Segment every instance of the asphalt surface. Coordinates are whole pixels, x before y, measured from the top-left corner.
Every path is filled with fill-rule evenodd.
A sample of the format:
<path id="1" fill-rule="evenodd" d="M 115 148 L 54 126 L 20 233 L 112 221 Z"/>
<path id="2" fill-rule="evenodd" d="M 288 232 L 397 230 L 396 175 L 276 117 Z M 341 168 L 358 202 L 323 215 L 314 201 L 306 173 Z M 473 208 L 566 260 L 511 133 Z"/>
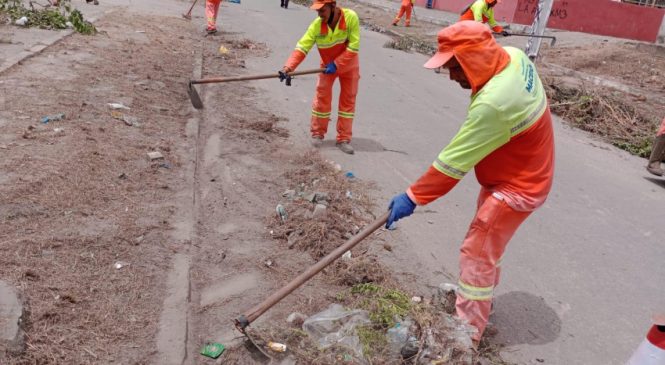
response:
<path id="1" fill-rule="evenodd" d="M 659 278 L 665 277 L 662 218 L 665 214 L 665 181 L 651 178 L 644 169 L 645 161 L 596 140 L 584 133 L 571 129 L 555 118 L 556 148 L 556 174 L 553 190 L 547 203 L 529 218 L 512 240 L 504 259 L 502 283 L 497 289 L 496 312 L 492 319 L 499 331 L 497 341 L 509 344 L 503 354 L 506 359 L 525 364 L 623 364 L 646 334 L 652 312 L 665 310 L 665 292 Z M 363 29 L 361 45 L 361 77 L 354 128 L 355 156 L 344 155 L 334 147 L 334 122 L 330 127 L 322 152 L 361 178 L 376 181 L 380 190 L 379 206 L 386 205 L 391 196 L 401 192 L 425 170 L 458 129 L 466 113 L 469 93 L 448 80 L 421 67 L 427 57 L 383 48 L 387 36 Z M 415 274 L 420 282 L 435 286 L 456 276 L 459 247 L 474 212 L 478 185 L 473 176 L 467 176 L 451 193 L 426 207 L 418 208 L 416 214 L 400 223 L 395 242 L 398 258 L 386 258 L 398 273 Z M 222 9 L 221 30 L 268 44 L 272 52 L 268 58 L 247 61 L 247 73 L 264 73 L 279 69 L 316 13 L 292 3 L 288 10 L 281 9 L 277 1 L 243 0 L 241 5 L 225 3 Z M 288 89 L 273 80 L 255 82 L 265 97 L 265 103 L 278 114 L 289 118 L 288 126 L 297 143 L 308 143 L 309 121 L 315 77 L 298 77 Z M 299 69 L 318 67 L 318 53 L 314 49 Z"/>

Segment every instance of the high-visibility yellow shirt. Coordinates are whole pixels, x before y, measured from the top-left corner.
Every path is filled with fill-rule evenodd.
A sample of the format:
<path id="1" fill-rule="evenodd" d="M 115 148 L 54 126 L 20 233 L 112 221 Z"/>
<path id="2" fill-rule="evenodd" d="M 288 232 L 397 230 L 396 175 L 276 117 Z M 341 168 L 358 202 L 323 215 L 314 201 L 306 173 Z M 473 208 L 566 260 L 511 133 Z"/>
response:
<path id="1" fill-rule="evenodd" d="M 460 20 L 474 20 L 478 22 L 487 23 L 492 27 L 496 26 L 497 24 L 494 17 L 494 9 L 487 4 L 485 0 L 477 0 L 469 6 L 462 14 Z"/>

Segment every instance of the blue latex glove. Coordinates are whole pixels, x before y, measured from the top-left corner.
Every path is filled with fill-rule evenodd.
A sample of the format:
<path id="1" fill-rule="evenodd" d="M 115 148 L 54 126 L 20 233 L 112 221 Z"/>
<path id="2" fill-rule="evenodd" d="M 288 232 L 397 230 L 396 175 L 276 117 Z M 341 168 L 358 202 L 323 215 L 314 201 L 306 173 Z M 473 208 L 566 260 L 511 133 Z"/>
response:
<path id="1" fill-rule="evenodd" d="M 388 209 L 391 211 L 385 226 L 387 228 L 400 219 L 411 215 L 414 211 L 417 205 L 410 199 L 406 193 L 402 193 L 392 198 Z"/>
<path id="2" fill-rule="evenodd" d="M 333 74 L 336 72 L 337 68 L 334 62 L 330 62 L 330 63 L 326 65 L 325 70 L 322 72 L 325 74 Z"/>

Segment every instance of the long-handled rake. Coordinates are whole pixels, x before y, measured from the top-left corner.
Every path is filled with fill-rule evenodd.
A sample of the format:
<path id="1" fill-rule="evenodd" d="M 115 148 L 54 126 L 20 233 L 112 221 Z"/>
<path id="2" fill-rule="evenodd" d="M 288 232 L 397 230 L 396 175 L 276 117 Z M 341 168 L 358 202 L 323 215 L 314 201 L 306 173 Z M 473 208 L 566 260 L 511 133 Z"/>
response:
<path id="1" fill-rule="evenodd" d="M 194 7 L 198 0 L 194 0 L 189 10 L 186 14 L 182 14 L 183 17 L 187 19 L 191 19 L 191 13 Z"/>
<path id="2" fill-rule="evenodd" d="M 227 82 L 255 80 L 275 78 L 279 78 L 281 73 L 271 73 L 262 75 L 246 76 L 230 77 L 214 78 L 195 80 L 190 80 L 188 84 L 188 94 L 192 104 L 195 109 L 203 109 L 203 104 L 201 98 L 193 85 L 198 84 L 221 83 Z M 317 74 L 323 72 L 325 68 L 314 69 L 294 72 L 284 74 L 287 85 L 290 85 L 290 81 L 292 77 L 297 76 L 311 74 Z"/>
<path id="3" fill-rule="evenodd" d="M 505 32 L 505 34 L 503 33 L 493 33 L 498 35 L 513 36 L 529 37 L 538 38 L 550 39 L 551 42 L 550 45 L 552 48 L 556 43 L 556 37 L 552 36 L 538 35 L 534 35 L 523 33 L 515 33 Z"/>
<path id="4" fill-rule="evenodd" d="M 296 289 L 306 282 L 349 250 L 354 247 L 363 240 L 387 222 L 390 211 L 388 211 L 371 223 L 355 236 L 331 252 L 326 256 L 303 272 L 290 282 L 258 304 L 245 312 L 235 320 L 235 326 L 243 333 L 247 335 L 246 328 L 260 316 Z"/>

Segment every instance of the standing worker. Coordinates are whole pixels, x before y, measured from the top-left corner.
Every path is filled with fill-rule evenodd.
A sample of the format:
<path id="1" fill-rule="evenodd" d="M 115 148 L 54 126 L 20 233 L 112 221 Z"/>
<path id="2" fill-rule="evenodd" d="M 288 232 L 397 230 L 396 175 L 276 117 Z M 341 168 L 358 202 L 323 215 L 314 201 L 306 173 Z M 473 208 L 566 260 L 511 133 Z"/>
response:
<path id="1" fill-rule="evenodd" d="M 207 25 L 206 31 L 208 35 L 211 35 L 217 33 L 217 29 L 216 24 L 219 8 L 221 0 L 206 0 L 206 6 L 205 11 L 206 15 Z"/>
<path id="2" fill-rule="evenodd" d="M 500 33 L 504 36 L 509 36 L 508 32 L 504 31 L 503 27 L 496 23 L 494 16 L 494 6 L 502 0 L 476 0 L 466 8 L 461 14 L 460 21 L 465 20 L 473 20 L 484 23 L 488 23 L 494 33 Z"/>
<path id="3" fill-rule="evenodd" d="M 401 6 L 399 11 L 392 24 L 393 26 L 397 26 L 400 20 L 404 14 L 406 14 L 405 21 L 405 26 L 409 28 L 410 24 L 411 15 L 415 1 L 416 0 L 402 0 Z"/>
<path id="4" fill-rule="evenodd" d="M 423 66 L 432 69 L 443 67 L 449 70 L 451 80 L 458 82 L 462 88 L 471 90 L 471 99 L 466 118 L 460 129 L 425 173 L 403 193 L 394 197 L 389 204 L 390 213 L 386 226 L 412 214 L 417 205 L 425 205 L 446 194 L 473 168 L 481 188 L 477 201 L 477 210 L 461 247 L 459 280 L 456 303 L 456 313 L 479 330 L 472 338 L 477 346 L 488 322 L 495 288 L 499 281 L 500 260 L 509 241 L 520 225 L 533 211 L 544 203 L 552 185 L 554 166 L 554 143 L 551 116 L 544 88 L 533 64 L 522 50 L 498 45 L 487 27 L 475 21 L 461 21 L 438 32 L 438 52 Z"/>
<path id="5" fill-rule="evenodd" d="M 650 173 L 658 176 L 662 176 L 665 172 L 661 167 L 661 163 L 665 155 L 665 118 L 664 118 L 658 131 L 655 140 L 654 140 L 650 157 L 648 164 L 646 168 Z"/>
<path id="6" fill-rule="evenodd" d="M 288 9 L 288 6 L 289 0 L 281 0 L 281 4 L 280 6 L 285 9 Z"/>
<path id="7" fill-rule="evenodd" d="M 359 65 L 358 54 L 360 42 L 360 32 L 358 16 L 353 10 L 337 7 L 335 0 L 315 0 L 310 8 L 316 10 L 319 17 L 312 22 L 281 70 L 285 73 L 293 72 L 304 59 L 315 43 L 321 57 L 321 67 L 325 67 L 325 71 L 319 76 L 312 108 L 311 127 L 312 145 L 316 147 L 320 146 L 326 133 L 331 114 L 332 90 L 335 79 L 339 78 L 341 88 L 339 102 L 336 143 L 339 149 L 348 154 L 353 154 L 354 150 L 350 143 L 352 136 L 352 125 L 354 117 L 356 96 L 358 88 L 359 74 Z"/>

